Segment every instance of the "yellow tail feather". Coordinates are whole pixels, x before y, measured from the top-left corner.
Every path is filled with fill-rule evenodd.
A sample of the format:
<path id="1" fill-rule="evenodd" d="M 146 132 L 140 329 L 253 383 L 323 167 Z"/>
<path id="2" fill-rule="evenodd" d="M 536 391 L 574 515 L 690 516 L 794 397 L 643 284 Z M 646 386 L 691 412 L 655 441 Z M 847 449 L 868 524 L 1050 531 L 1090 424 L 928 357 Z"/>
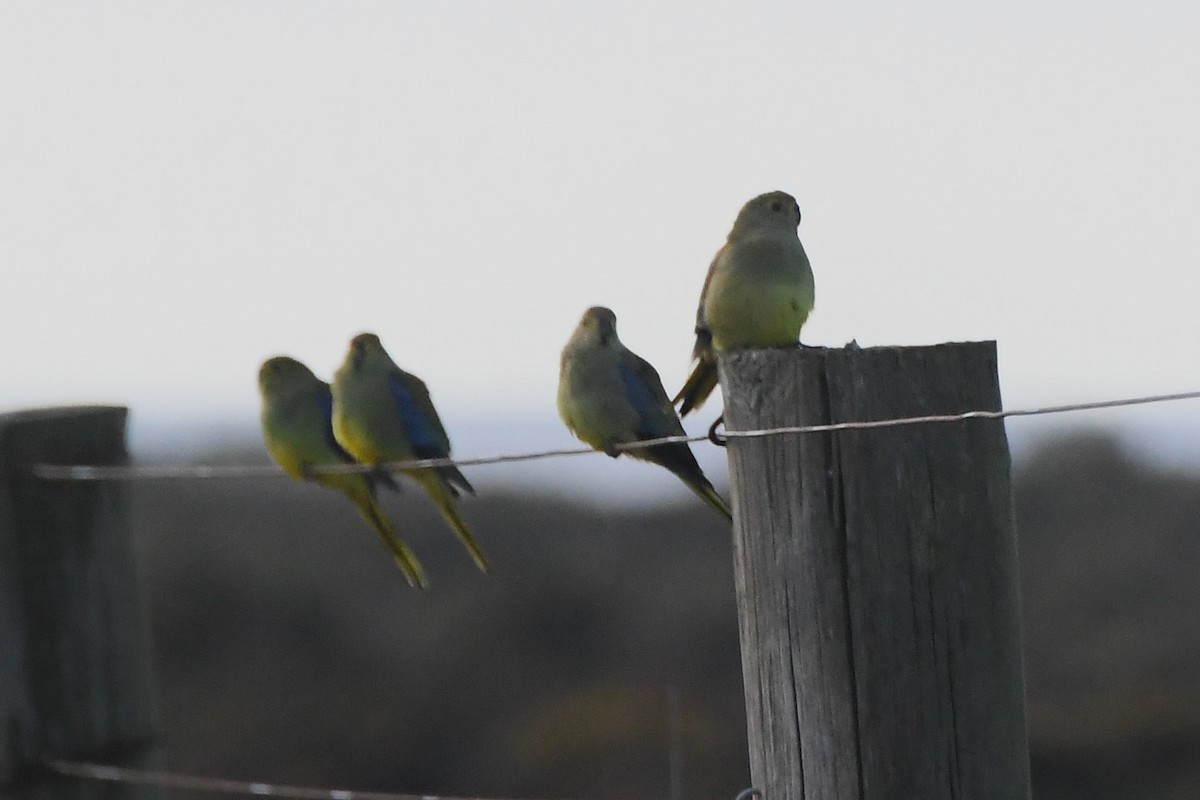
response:
<path id="1" fill-rule="evenodd" d="M 373 496 L 369 492 L 363 493 L 349 493 L 360 514 L 370 525 L 385 546 L 391 552 L 396 563 L 411 586 L 424 590 L 429 586 L 425 573 L 415 554 L 395 531 L 394 527 L 378 506 Z"/>
<path id="2" fill-rule="evenodd" d="M 682 388 L 671 402 L 676 403 L 682 402 L 680 409 L 680 416 L 686 416 L 689 412 L 700 408 L 718 383 L 718 372 L 716 362 L 709 357 L 702 356 Z"/>
<path id="3" fill-rule="evenodd" d="M 480 570 L 485 573 L 489 572 L 490 567 L 488 558 L 476 540 L 459 511 L 452 493 L 440 475 L 428 470 L 424 470 L 416 476 L 440 510 L 447 522 L 464 545 Z"/>

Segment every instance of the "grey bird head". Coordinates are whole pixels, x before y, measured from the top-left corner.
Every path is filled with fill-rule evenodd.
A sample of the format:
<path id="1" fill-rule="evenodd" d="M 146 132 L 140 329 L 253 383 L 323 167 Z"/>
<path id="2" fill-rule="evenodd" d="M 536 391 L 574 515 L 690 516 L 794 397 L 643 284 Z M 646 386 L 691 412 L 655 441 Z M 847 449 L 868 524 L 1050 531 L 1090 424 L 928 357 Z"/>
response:
<path id="1" fill-rule="evenodd" d="M 604 347 L 617 340 L 616 323 L 615 313 L 609 308 L 601 306 L 595 306 L 588 309 L 581 318 L 577 332 L 586 340 Z"/>
<path id="2" fill-rule="evenodd" d="M 292 358 L 285 356 L 277 356 L 269 359 L 261 365 L 258 375 L 258 382 L 260 390 L 265 394 L 282 387 L 310 384 L 320 382 L 309 368 L 302 363 Z"/>
<path id="3" fill-rule="evenodd" d="M 750 230 L 773 229 L 794 230 L 801 220 L 801 213 L 795 198 L 783 191 L 774 191 L 757 196 L 746 203 L 739 212 L 730 235 Z"/>
<path id="4" fill-rule="evenodd" d="M 382 351 L 382 345 L 378 336 L 373 333 L 366 332 L 356 335 L 350 342 L 350 360 L 353 367 L 358 370 L 368 353 Z"/>

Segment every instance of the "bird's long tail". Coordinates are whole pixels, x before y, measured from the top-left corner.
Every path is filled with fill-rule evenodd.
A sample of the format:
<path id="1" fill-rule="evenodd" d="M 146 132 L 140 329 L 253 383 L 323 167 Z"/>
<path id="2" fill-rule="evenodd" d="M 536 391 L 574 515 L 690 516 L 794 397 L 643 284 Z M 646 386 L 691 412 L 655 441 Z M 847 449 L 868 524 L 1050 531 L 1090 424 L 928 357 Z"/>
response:
<path id="1" fill-rule="evenodd" d="M 369 524 L 392 554 L 397 565 L 404 575 L 409 584 L 418 589 L 428 589 L 428 582 L 423 569 L 415 554 L 397 533 L 392 522 L 381 510 L 371 491 L 347 491 L 360 514 Z"/>
<path id="2" fill-rule="evenodd" d="M 679 411 L 681 417 L 686 416 L 689 412 L 700 408 L 718 383 L 718 373 L 716 361 L 710 353 L 700 356 L 692 372 L 682 388 L 672 401 L 673 405 L 682 402 Z"/>
<path id="3" fill-rule="evenodd" d="M 718 511 L 728 520 L 732 522 L 732 513 L 730 508 L 724 500 L 716 491 L 712 485 L 705 480 L 703 483 L 695 483 L 691 481 L 685 481 L 689 487 L 702 499 L 711 506 Z"/>
<path id="4" fill-rule="evenodd" d="M 427 491 L 451 527 L 467 549 L 479 569 L 486 574 L 489 570 L 489 561 L 457 508 L 453 492 L 442 476 L 429 470 L 422 470 L 415 476 Z"/>
<path id="5" fill-rule="evenodd" d="M 685 443 L 671 443 L 648 448 L 630 451 L 630 456 L 657 464 L 668 469 L 687 485 L 694 493 L 719 512 L 728 520 L 732 522 L 732 514 L 728 505 L 716 491 L 703 472 L 690 448 Z"/>

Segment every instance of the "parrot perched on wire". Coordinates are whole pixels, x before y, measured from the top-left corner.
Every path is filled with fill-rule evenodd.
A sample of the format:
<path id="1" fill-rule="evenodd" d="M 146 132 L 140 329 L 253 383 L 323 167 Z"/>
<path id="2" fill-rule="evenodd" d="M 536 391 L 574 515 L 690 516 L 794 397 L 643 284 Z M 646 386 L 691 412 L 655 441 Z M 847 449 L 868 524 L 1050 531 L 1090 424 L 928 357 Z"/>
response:
<path id="1" fill-rule="evenodd" d="M 426 385 L 417 377 L 401 369 L 390 357 L 375 334 L 363 333 L 353 338 L 344 362 L 336 372 L 332 386 L 334 405 L 332 423 L 337 442 L 359 462 L 375 466 L 392 462 L 450 457 L 449 438 L 433 405 Z M 457 508 L 456 500 L 461 490 L 474 495 L 474 489 L 457 467 L 450 465 L 429 469 L 413 469 L 404 471 L 425 489 L 482 571 L 488 572 L 488 560 Z"/>
<path id="2" fill-rule="evenodd" d="M 732 519 L 731 511 L 703 473 L 687 443 L 668 443 L 621 451 L 616 445 L 644 440 L 684 435 L 684 430 L 655 368 L 626 347 L 617 336 L 615 314 L 609 308 L 596 306 L 586 311 L 562 352 L 557 400 L 560 416 L 574 435 L 587 444 L 614 457 L 621 453 L 665 467 L 682 480 L 691 490 L 728 519 Z"/>
<path id="3" fill-rule="evenodd" d="M 672 402 L 680 404 L 681 417 L 700 407 L 718 383 L 716 354 L 739 349 L 793 346 L 815 303 L 814 281 L 809 262 L 796 230 L 802 216 L 795 199 L 785 192 L 776 191 L 754 197 L 742 207 L 724 244 L 711 262 L 702 290 L 695 324 L 696 341 L 693 352 L 694 370 Z"/>
<path id="4" fill-rule="evenodd" d="M 258 385 L 262 401 L 261 420 L 264 438 L 270 455 L 287 474 L 299 480 L 309 480 L 345 494 L 390 551 L 405 577 L 413 587 L 425 589 L 428 585 L 423 569 L 416 556 L 396 532 L 392 523 L 380 508 L 375 495 L 375 476 L 359 473 L 312 473 L 311 467 L 354 463 L 354 459 L 335 441 L 331 424 L 332 400 L 330 386 L 299 361 L 285 356 L 278 356 L 263 362 L 258 375 Z"/>

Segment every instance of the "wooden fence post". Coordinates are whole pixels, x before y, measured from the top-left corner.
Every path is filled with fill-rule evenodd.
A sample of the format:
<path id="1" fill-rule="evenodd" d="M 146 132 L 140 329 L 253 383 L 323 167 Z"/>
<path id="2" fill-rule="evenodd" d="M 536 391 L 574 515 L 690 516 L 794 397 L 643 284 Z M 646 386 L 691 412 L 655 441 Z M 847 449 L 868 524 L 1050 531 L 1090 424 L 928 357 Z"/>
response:
<path id="1" fill-rule="evenodd" d="M 56 778 L 39 769 L 39 760 L 53 758 L 148 766 L 152 762 L 155 728 L 148 638 L 139 596 L 136 566 L 128 531 L 126 485 L 119 482 L 82 482 L 47 480 L 32 475 L 33 464 L 126 464 L 124 408 L 79 407 L 0 414 L 0 796 L 7 798 L 144 798 L 162 795 L 151 790 Z"/>
<path id="2" fill-rule="evenodd" d="M 768 800 L 1023 800 L 1030 796 L 1016 552 L 1006 435 L 1001 420 L 976 420 L 876 429 L 727 440 L 735 518 L 735 563 L 752 779 Z M 915 347 L 782 349 L 730 353 L 719 360 L 728 431 L 1000 409 L 994 342 Z"/>

